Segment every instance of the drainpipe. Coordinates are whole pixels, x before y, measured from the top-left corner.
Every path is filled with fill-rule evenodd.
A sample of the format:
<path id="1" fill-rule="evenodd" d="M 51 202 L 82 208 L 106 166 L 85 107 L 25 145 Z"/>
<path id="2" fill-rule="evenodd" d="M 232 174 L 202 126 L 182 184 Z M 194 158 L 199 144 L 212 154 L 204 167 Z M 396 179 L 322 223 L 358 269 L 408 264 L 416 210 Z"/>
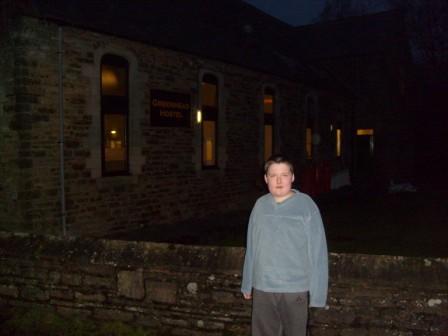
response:
<path id="1" fill-rule="evenodd" d="M 63 80 L 63 29 L 59 25 L 58 30 L 58 78 L 59 92 L 58 96 L 59 102 L 59 113 L 60 117 L 59 134 L 60 165 L 60 196 L 62 235 L 66 236 L 67 232 L 66 227 L 66 215 L 65 192 L 65 182 L 64 159 L 64 103 Z"/>

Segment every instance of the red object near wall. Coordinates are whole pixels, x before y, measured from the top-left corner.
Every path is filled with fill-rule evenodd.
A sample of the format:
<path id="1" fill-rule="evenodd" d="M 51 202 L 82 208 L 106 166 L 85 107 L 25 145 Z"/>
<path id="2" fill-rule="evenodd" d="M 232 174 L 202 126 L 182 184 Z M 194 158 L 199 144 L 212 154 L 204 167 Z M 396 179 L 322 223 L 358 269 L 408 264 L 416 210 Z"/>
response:
<path id="1" fill-rule="evenodd" d="M 305 193 L 311 196 L 315 196 L 315 169 L 314 165 L 306 167 L 301 171 L 299 179 L 299 187 L 300 191 Z"/>
<path id="2" fill-rule="evenodd" d="M 323 193 L 329 192 L 331 189 L 331 167 L 329 162 L 322 162 L 318 164 L 314 164 L 304 168 L 300 174 L 299 181 L 299 190 L 313 197 Z"/>

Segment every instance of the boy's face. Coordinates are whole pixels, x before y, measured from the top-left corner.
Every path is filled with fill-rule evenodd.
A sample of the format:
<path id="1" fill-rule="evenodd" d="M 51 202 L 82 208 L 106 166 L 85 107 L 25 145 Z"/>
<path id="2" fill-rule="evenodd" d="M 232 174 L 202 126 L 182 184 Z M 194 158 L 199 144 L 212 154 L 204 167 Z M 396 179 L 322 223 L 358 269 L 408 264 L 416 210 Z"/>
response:
<path id="1" fill-rule="evenodd" d="M 265 176 L 265 180 L 268 186 L 269 191 L 277 202 L 280 202 L 290 196 L 291 192 L 292 184 L 294 180 L 294 174 L 292 174 L 289 166 L 285 163 L 275 163 L 270 166 L 266 175 Z"/>

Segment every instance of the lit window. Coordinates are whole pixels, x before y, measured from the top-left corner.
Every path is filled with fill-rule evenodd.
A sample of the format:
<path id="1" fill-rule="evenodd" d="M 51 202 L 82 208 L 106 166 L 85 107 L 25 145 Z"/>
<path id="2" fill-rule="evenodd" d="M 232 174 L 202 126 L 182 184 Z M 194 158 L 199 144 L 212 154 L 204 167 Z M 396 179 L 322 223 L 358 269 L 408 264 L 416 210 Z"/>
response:
<path id="1" fill-rule="evenodd" d="M 264 157 L 265 161 L 273 154 L 274 140 L 274 134 L 273 129 L 274 125 L 273 118 L 275 107 L 275 91 L 269 88 L 266 88 L 264 92 L 263 101 L 264 126 Z"/>
<path id="2" fill-rule="evenodd" d="M 126 60 L 120 57 L 112 55 L 106 55 L 102 58 L 101 67 L 101 104 L 102 126 L 102 167 L 103 175 L 123 175 L 128 173 L 128 114 L 129 110 L 128 87 L 128 64 Z"/>
<path id="3" fill-rule="evenodd" d="M 205 167 L 217 167 L 217 134 L 218 112 L 218 81 L 216 77 L 207 73 L 202 80 L 201 93 L 202 131 L 202 165 Z"/>
<path id="4" fill-rule="evenodd" d="M 305 131 L 306 132 L 305 136 L 305 140 L 306 154 L 307 159 L 312 159 L 312 129 L 311 127 L 307 127 Z"/>
<path id="5" fill-rule="evenodd" d="M 215 150 L 214 146 L 216 142 L 215 135 L 216 135 L 215 122 L 207 120 L 203 122 L 203 149 L 204 161 L 204 165 L 212 166 L 216 165 Z"/>
<path id="6" fill-rule="evenodd" d="M 336 131 L 336 157 L 341 157 L 342 138 L 342 130 L 339 128 L 337 128 Z"/>

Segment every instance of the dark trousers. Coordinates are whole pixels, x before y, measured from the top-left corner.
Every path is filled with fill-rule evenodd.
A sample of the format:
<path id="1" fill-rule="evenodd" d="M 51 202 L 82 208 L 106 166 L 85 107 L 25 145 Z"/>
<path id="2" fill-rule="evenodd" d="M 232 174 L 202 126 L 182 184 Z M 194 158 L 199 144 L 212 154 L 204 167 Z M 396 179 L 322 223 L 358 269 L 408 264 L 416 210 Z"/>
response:
<path id="1" fill-rule="evenodd" d="M 252 336 L 306 336 L 306 331 L 308 315 L 308 292 L 296 293 L 270 293 L 254 289 L 253 294 L 252 321 Z"/>

